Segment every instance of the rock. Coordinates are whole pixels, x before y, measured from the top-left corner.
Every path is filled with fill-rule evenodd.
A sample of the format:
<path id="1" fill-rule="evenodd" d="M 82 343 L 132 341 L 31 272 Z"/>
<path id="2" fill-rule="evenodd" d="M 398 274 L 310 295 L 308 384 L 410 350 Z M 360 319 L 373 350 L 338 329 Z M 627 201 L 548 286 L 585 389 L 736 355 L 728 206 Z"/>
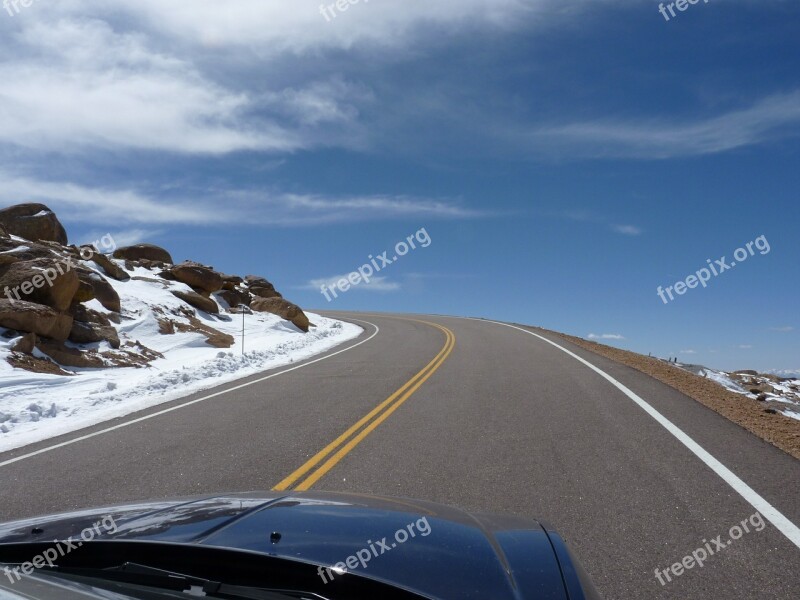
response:
<path id="1" fill-rule="evenodd" d="M 194 316 L 190 316 L 188 324 L 179 322 L 173 322 L 173 326 L 177 331 L 186 332 L 194 332 L 202 334 L 206 337 L 206 344 L 216 348 L 229 348 L 234 345 L 235 341 L 234 337 L 219 331 L 207 325 Z"/>
<path id="2" fill-rule="evenodd" d="M 265 287 L 269 288 L 274 287 L 273 284 L 263 277 L 254 275 L 248 275 L 244 278 L 246 284 L 251 287 Z"/>
<path id="3" fill-rule="evenodd" d="M 94 293 L 94 297 L 100 302 L 103 307 L 110 311 L 117 312 L 121 312 L 121 303 L 119 295 L 110 283 L 99 274 L 89 269 L 78 267 L 76 271 L 82 283 L 91 287 Z M 79 301 L 76 297 L 76 301 Z"/>
<path id="4" fill-rule="evenodd" d="M 77 321 L 74 322 L 68 339 L 75 343 L 83 344 L 107 341 L 115 349 L 120 347 L 120 340 L 116 331 L 113 327 Z"/>
<path id="5" fill-rule="evenodd" d="M 54 213 L 46 205 L 35 203 L 28 203 L 13 206 L 0 210 L 0 223 L 8 233 L 33 241 L 42 240 L 57 242 L 65 247 L 68 242 L 68 238 L 65 230 Z"/>
<path id="6" fill-rule="evenodd" d="M 25 301 L 12 301 L 5 299 L 0 299 L 0 326 L 20 331 L 37 333 L 37 335 L 61 341 L 67 340 L 72 327 L 73 319 L 71 315 L 65 314 L 43 305 Z"/>
<path id="7" fill-rule="evenodd" d="M 196 292 L 172 291 L 172 294 L 192 306 L 198 309 L 211 314 L 219 314 L 219 308 L 215 301 L 209 298 L 207 298 Z"/>
<path id="8" fill-rule="evenodd" d="M 36 333 L 31 332 L 24 335 L 16 342 L 12 348 L 13 351 L 20 352 L 27 354 L 31 354 L 36 346 L 37 338 Z"/>
<path id="9" fill-rule="evenodd" d="M 761 393 L 766 393 L 770 394 L 775 393 L 775 389 L 770 385 L 766 383 L 760 383 L 750 389 L 750 392 L 757 395 Z"/>
<path id="10" fill-rule="evenodd" d="M 766 401 L 767 397 L 768 397 L 767 394 L 762 393 L 757 396 L 756 400 L 762 402 Z"/>
<path id="11" fill-rule="evenodd" d="M 42 244 L 34 242 L 22 242 L 16 241 L 10 238 L 4 238 L 0 237 L 0 266 L 14 263 L 22 261 L 29 261 L 42 258 L 47 259 L 53 259 L 54 255 L 51 249 Z"/>
<path id="12" fill-rule="evenodd" d="M 83 352 L 78 349 L 65 346 L 62 342 L 51 340 L 38 340 L 36 348 L 60 365 L 77 368 L 101 368 L 107 366 L 101 355 L 93 352 Z"/>
<path id="13" fill-rule="evenodd" d="M 757 371 L 753 370 L 737 370 L 739 371 L 734 371 L 734 374 L 749 375 L 758 375 Z"/>
<path id="14" fill-rule="evenodd" d="M 223 280 L 222 275 L 209 268 L 199 264 L 186 262 L 179 265 L 174 266 L 170 271 L 176 280 L 203 291 L 211 293 L 221 290 L 223 285 Z"/>
<path id="15" fill-rule="evenodd" d="M 158 246 L 147 244 L 139 244 L 131 246 L 119 248 L 113 253 L 113 258 L 124 259 L 134 261 L 149 261 L 159 263 L 173 264 L 172 258 L 168 251 Z"/>
<path id="16" fill-rule="evenodd" d="M 0 266 L 0 288 L 7 297 L 46 305 L 60 311 L 64 311 L 68 309 L 80 285 L 78 276 L 67 262 L 48 259 L 38 259 L 31 261 L 22 261 L 8 265 Z M 6 294 L 6 286 L 10 292 Z"/>
<path id="17" fill-rule="evenodd" d="M 130 275 L 121 267 L 115 263 L 105 255 L 97 252 L 95 252 L 91 259 L 94 263 L 101 267 L 107 276 L 119 281 L 126 281 L 130 280 Z"/>
<path id="18" fill-rule="evenodd" d="M 79 275 L 79 286 L 77 292 L 73 298 L 73 302 L 87 302 L 95 298 L 95 294 L 93 286 L 89 282 L 82 280 Z"/>
<path id="19" fill-rule="evenodd" d="M 236 287 L 244 282 L 244 280 L 242 277 L 235 275 L 229 275 L 222 273 L 221 274 L 223 281 L 223 289 L 229 289 L 227 290 L 235 289 Z"/>
<path id="20" fill-rule="evenodd" d="M 63 369 L 50 359 L 22 353 L 11 353 L 7 358 L 7 363 L 16 369 L 20 369 L 39 374 L 46 374 L 64 376 L 75 376 L 75 373 L 70 372 Z"/>
<path id="21" fill-rule="evenodd" d="M 176 277 L 175 277 L 171 271 L 172 270 L 166 269 L 168 270 L 163 270 L 157 275 L 163 279 L 170 281 L 177 281 Z"/>
<path id="22" fill-rule="evenodd" d="M 236 289 L 224 290 L 218 292 L 217 296 L 223 299 L 227 303 L 229 307 L 234 308 L 243 305 L 249 305 L 251 298 L 249 293 Z"/>
<path id="23" fill-rule="evenodd" d="M 253 295 L 258 297 L 267 299 L 272 298 L 282 298 L 282 295 L 273 288 L 275 287 L 263 287 L 260 286 L 256 287 L 250 287 L 249 290 Z"/>
<path id="24" fill-rule="evenodd" d="M 309 320 L 303 311 L 296 305 L 282 298 L 257 298 L 252 301 L 250 306 L 253 310 L 261 312 L 268 312 L 279 316 L 291 322 L 304 332 L 308 332 L 310 324 Z"/>
<path id="25" fill-rule="evenodd" d="M 73 303 L 69 311 L 75 320 L 84 323 L 90 323 L 104 326 L 108 326 L 111 324 L 111 320 L 105 315 L 99 312 L 89 308 L 79 303 Z"/>

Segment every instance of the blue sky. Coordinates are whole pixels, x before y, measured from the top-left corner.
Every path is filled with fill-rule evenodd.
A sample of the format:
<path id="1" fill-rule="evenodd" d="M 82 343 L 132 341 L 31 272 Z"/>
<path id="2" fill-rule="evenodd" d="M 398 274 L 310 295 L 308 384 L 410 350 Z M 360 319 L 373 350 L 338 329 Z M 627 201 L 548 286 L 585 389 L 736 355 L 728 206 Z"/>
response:
<path id="1" fill-rule="evenodd" d="M 262 274 L 302 307 L 436 313 L 494 318 L 543 326 L 639 351 L 722 368 L 800 369 L 798 206 L 800 134 L 800 5 L 790 1 L 703 0 L 666 22 L 656 2 L 587 0 L 374 0 L 358 3 L 328 22 L 314 0 L 61 1 L 41 1 L 13 15 L 0 11 L 0 204 L 41 200 L 55 209 L 76 242 L 112 233 L 120 243 L 147 241 L 168 247 L 178 261 L 189 257 L 228 272 Z M 319 283 L 349 273 L 423 227 L 433 242 L 390 265 L 372 285 L 358 285 L 329 304 L 318 290 Z M 771 247 L 665 305 L 655 291 L 680 280 L 763 235 Z"/>

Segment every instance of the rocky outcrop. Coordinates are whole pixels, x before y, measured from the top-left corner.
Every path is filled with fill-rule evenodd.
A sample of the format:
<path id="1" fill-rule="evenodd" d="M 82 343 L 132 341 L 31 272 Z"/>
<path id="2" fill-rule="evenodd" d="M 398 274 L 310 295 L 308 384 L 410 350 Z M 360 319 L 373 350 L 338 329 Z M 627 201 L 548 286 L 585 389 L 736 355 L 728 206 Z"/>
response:
<path id="1" fill-rule="evenodd" d="M 23 261 L 29 261 L 39 259 L 52 259 L 54 256 L 53 251 L 45 245 L 34 242 L 26 241 L 22 242 L 6 237 L 0 236 L 0 266 L 11 264 Z"/>
<path id="2" fill-rule="evenodd" d="M 88 282 L 79 277 L 79 286 L 77 291 L 73 298 L 73 302 L 87 302 L 96 298 L 95 293 L 93 286 Z"/>
<path id="3" fill-rule="evenodd" d="M 12 301 L 5 299 L 0 299 L 0 327 L 11 329 L 23 332 L 31 332 L 41 336 L 60 341 L 67 340 L 72 328 L 73 320 L 72 316 L 55 310 L 45 305 L 24 301 Z"/>
<path id="4" fill-rule="evenodd" d="M 123 259 L 133 261 L 148 261 L 158 263 L 173 264 L 173 259 L 168 251 L 158 246 L 150 244 L 138 244 L 136 245 L 119 248 L 113 253 L 113 258 Z"/>
<path id="5" fill-rule="evenodd" d="M 41 339 L 37 341 L 36 348 L 60 365 L 75 368 L 101 368 L 107 365 L 100 354 L 93 352 L 83 352 L 78 349 L 65 346 L 62 342 Z"/>
<path id="6" fill-rule="evenodd" d="M 121 312 L 121 301 L 119 295 L 110 283 L 97 273 L 86 268 L 78 267 L 76 271 L 80 280 L 83 285 L 91 287 L 95 298 L 99 301 L 104 308 L 113 312 Z M 76 298 L 77 301 L 83 301 Z"/>
<path id="7" fill-rule="evenodd" d="M 224 289 L 216 294 L 219 297 L 227 303 L 229 307 L 234 308 L 242 305 L 249 306 L 251 299 L 251 295 L 247 292 L 235 288 L 233 289 Z"/>
<path id="8" fill-rule="evenodd" d="M 150 311 L 156 315 L 161 333 L 194 332 L 204 334 L 209 345 L 218 348 L 229 348 L 236 342 L 233 336 L 208 326 L 193 309 L 215 315 L 224 312 L 250 311 L 251 303 L 254 310 L 275 314 L 293 323 L 304 332 L 311 325 L 300 307 L 285 300 L 270 281 L 256 274 L 243 277 L 218 272 L 212 267 L 189 261 L 176 265 L 167 249 L 150 244 L 140 244 L 119 248 L 111 255 L 102 254 L 95 245 L 69 246 L 66 232 L 54 213 L 43 204 L 24 204 L 0 210 L 0 327 L 10 330 L 3 335 L 14 340 L 7 362 L 16 368 L 63 375 L 73 375 L 59 366 L 78 368 L 143 367 L 161 356 L 130 338 L 130 328 L 118 329 L 124 319 L 138 319 Z M 154 305 L 146 293 L 140 302 L 126 312 L 115 286 L 117 282 L 129 282 L 131 293 L 148 291 L 139 281 L 160 285 L 187 304 Z M 151 268 L 152 277 L 133 276 L 128 272 L 137 267 Z M 109 313 L 91 309 L 83 303 L 100 303 Z M 112 349 L 91 346 L 103 342 L 109 343 Z M 81 345 L 77 347 L 66 345 L 67 341 Z"/>
<path id="9" fill-rule="evenodd" d="M 107 276 L 119 281 L 127 281 L 131 278 L 129 274 L 105 255 L 97 252 L 93 252 L 91 260 L 100 267 L 101 267 Z"/>
<path id="10" fill-rule="evenodd" d="M 107 341 L 115 349 L 120 347 L 120 341 L 116 329 L 109 325 L 102 325 L 91 323 L 82 322 L 75 320 L 68 339 L 74 343 L 85 344 Z"/>
<path id="11" fill-rule="evenodd" d="M 56 242 L 64 246 L 68 245 L 68 238 L 64 228 L 54 213 L 46 205 L 34 203 L 20 204 L 0 210 L 0 224 L 9 233 L 33 241 L 42 240 Z"/>
<path id="12" fill-rule="evenodd" d="M 32 354 L 37 342 L 37 335 L 31 332 L 24 335 L 13 345 L 12 349 L 13 351 L 28 354 Z"/>
<path id="13" fill-rule="evenodd" d="M 105 315 L 99 312 L 89 308 L 79 303 L 73 303 L 73 304 L 69 311 L 75 320 L 84 323 L 90 323 L 105 326 L 111 325 L 111 319 Z"/>
<path id="14" fill-rule="evenodd" d="M 27 301 L 42 304 L 63 312 L 69 308 L 79 287 L 79 280 L 77 274 L 63 262 L 50 259 L 37 259 L 32 261 L 22 261 L 13 263 L 9 265 L 0 266 L 0 289 L 5 293 L 7 298 L 13 298 L 18 301 Z M 5 292 L 7 287 L 10 293 Z"/>
<path id="15" fill-rule="evenodd" d="M 303 332 L 308 332 L 310 325 L 309 320 L 303 311 L 296 305 L 281 298 L 256 298 L 251 303 L 250 308 L 259 312 L 268 312 L 279 316 L 291 322 Z"/>
<path id="16" fill-rule="evenodd" d="M 195 289 L 211 293 L 221 290 L 223 286 L 223 278 L 221 274 L 206 266 L 190 262 L 186 262 L 175 266 L 169 270 L 176 280 L 186 284 Z"/>
<path id="17" fill-rule="evenodd" d="M 237 287 L 245 281 L 241 276 L 221 274 L 223 281 L 222 289 L 227 290 L 233 290 L 237 288 Z"/>
<path id="18" fill-rule="evenodd" d="M 219 307 L 215 301 L 196 292 L 176 291 L 172 291 L 171 293 L 188 304 L 198 309 L 211 314 L 219 314 Z"/>

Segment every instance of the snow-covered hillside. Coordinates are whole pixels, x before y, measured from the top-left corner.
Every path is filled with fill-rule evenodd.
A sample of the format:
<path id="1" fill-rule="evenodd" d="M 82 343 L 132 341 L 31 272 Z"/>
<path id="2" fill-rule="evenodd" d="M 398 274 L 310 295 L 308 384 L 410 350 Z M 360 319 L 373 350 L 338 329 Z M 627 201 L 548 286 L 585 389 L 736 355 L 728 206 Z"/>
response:
<path id="1" fill-rule="evenodd" d="M 226 275 L 204 265 L 187 261 L 176 265 L 166 249 L 144 244 L 118 249 L 109 235 L 92 246 L 67 246 L 66 231 L 47 207 L 33 204 L 0 210 L 0 452 L 5 451 L 127 414 L 242 377 L 308 358 L 361 335 L 362 328 L 305 312 L 287 300 L 264 277 Z"/>

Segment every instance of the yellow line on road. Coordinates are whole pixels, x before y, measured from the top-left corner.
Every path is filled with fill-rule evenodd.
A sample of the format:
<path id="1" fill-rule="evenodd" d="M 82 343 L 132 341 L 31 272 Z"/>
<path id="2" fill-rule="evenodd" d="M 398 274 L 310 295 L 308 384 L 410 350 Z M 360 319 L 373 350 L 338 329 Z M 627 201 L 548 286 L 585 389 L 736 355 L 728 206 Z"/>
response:
<path id="1" fill-rule="evenodd" d="M 446 360 L 455 346 L 455 335 L 447 328 L 431 322 L 408 319 L 434 327 L 445 333 L 446 341 L 444 346 L 437 356 L 405 384 L 346 431 L 272 489 L 278 491 L 285 491 L 315 468 L 313 473 L 296 486 L 295 490 L 307 490 L 333 467 L 418 390 Z M 340 449 L 317 469 L 319 464 L 338 449 Z"/>

